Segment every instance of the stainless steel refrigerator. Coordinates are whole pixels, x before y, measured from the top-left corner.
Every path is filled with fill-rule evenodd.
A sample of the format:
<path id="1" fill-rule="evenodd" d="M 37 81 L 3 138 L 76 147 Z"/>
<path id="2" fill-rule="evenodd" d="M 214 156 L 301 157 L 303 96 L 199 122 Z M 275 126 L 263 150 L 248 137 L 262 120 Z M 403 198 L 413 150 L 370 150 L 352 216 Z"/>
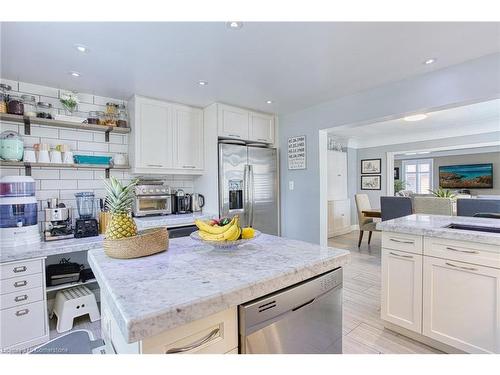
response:
<path id="1" fill-rule="evenodd" d="M 277 153 L 276 149 L 233 144 L 219 143 L 219 209 L 221 217 L 239 215 L 241 219 L 242 226 L 250 226 L 264 233 L 279 235 L 278 216 L 278 184 Z"/>

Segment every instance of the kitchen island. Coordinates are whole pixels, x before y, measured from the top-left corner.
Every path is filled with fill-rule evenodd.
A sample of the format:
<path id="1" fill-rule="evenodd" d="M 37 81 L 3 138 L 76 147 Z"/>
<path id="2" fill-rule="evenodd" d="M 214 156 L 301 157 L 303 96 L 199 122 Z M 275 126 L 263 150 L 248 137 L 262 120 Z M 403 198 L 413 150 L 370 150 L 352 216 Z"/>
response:
<path id="1" fill-rule="evenodd" d="M 113 259 L 106 256 L 102 250 L 91 250 L 87 257 L 101 288 L 103 334 L 113 345 L 113 350 L 120 353 L 164 353 L 169 346 L 196 341 L 196 337 L 209 337 L 215 326 L 219 336 L 214 341 L 219 347 L 208 348 L 206 352 L 237 352 L 238 341 L 237 332 L 237 306 L 345 265 L 349 260 L 349 251 L 324 247 L 299 241 L 264 234 L 253 241 L 234 249 L 219 249 L 193 241 L 190 237 L 171 239 L 168 251 L 147 257 L 128 260 Z"/>
<path id="2" fill-rule="evenodd" d="M 500 219 L 429 215 L 417 214 L 378 223 L 376 227 L 382 231 L 382 274 L 381 317 L 387 328 L 447 352 L 490 353 L 500 353 Z"/>

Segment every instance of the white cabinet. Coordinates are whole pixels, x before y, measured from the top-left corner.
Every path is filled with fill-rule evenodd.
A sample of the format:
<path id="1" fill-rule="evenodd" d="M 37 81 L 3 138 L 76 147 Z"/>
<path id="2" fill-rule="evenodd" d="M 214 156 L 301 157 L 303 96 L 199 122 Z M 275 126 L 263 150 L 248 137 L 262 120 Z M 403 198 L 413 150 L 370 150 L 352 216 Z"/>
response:
<path id="1" fill-rule="evenodd" d="M 328 200 L 334 200 L 345 199 L 348 197 L 347 188 L 347 153 L 336 151 L 328 150 L 328 159 L 327 163 L 328 173 Z"/>
<path id="2" fill-rule="evenodd" d="M 470 353 L 500 353 L 500 270 L 493 268 L 432 257 L 425 257 L 423 271 L 423 334 L 439 341 Z"/>
<path id="3" fill-rule="evenodd" d="M 275 128 L 273 115 L 259 112 L 251 111 L 236 107 L 223 104 L 218 104 L 218 136 L 225 138 L 230 138 L 271 144 L 274 143 L 274 138 Z"/>
<path id="4" fill-rule="evenodd" d="M 134 96 L 129 102 L 129 107 L 132 131 L 129 144 L 129 156 L 132 173 L 161 174 L 199 174 L 203 172 L 203 152 L 204 148 L 203 131 L 203 112 L 199 109 L 138 96 Z"/>
<path id="5" fill-rule="evenodd" d="M 203 132 L 203 114 L 202 110 L 181 106 L 174 106 L 174 140 L 173 144 L 174 156 L 174 167 L 181 170 L 203 170 L 204 139 Z"/>
<path id="6" fill-rule="evenodd" d="M 218 107 L 218 132 L 220 136 L 244 140 L 248 140 L 249 136 L 248 126 L 249 124 L 249 115 L 248 111 L 243 109 L 221 104 Z"/>
<path id="7" fill-rule="evenodd" d="M 274 143 L 274 117 L 271 115 L 255 112 L 249 112 L 249 140 L 259 142 L 270 143 Z"/>
<path id="8" fill-rule="evenodd" d="M 341 235 L 347 233 L 351 231 L 350 216 L 350 199 L 344 199 L 342 200 L 336 200 L 328 202 L 328 236 L 331 237 Z"/>
<path id="9" fill-rule="evenodd" d="M 422 255 L 408 253 L 401 251 L 382 248 L 382 280 L 381 315 L 382 319 L 421 334 L 422 320 Z"/>
<path id="10" fill-rule="evenodd" d="M 0 277 L 1 281 L 0 296 L 1 303 L 0 308 L 0 351 L 11 352 L 15 353 L 48 341 L 49 335 L 45 285 L 44 264 L 43 258 L 23 261 L 0 264 Z"/>

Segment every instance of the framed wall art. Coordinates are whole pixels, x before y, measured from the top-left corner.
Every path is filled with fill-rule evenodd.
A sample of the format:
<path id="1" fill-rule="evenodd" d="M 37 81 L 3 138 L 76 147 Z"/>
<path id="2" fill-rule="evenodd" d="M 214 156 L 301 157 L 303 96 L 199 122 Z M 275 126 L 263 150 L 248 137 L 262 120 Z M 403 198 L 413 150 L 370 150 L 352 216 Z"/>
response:
<path id="1" fill-rule="evenodd" d="M 288 137 L 288 170 L 295 170 L 306 169 L 306 135 L 300 136 Z"/>
<path id="2" fill-rule="evenodd" d="M 361 160 L 361 174 L 380 174 L 381 172 L 381 159 L 363 159 L 365 160 Z"/>
<path id="3" fill-rule="evenodd" d="M 379 175 L 370 175 L 366 176 L 361 176 L 361 190 L 381 190 L 381 176 Z"/>

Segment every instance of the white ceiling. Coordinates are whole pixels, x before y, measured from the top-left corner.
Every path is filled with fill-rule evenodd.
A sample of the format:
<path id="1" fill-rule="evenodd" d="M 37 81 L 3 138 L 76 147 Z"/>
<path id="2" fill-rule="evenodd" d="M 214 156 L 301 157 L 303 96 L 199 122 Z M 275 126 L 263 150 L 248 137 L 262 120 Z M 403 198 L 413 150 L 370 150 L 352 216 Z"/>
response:
<path id="1" fill-rule="evenodd" d="M 299 23 L 295 22 L 245 23 L 241 30 L 230 30 L 221 22 L 171 23 L 1 23 L 1 77 L 113 97 L 126 98 L 135 93 L 204 107 L 216 100 L 271 112 L 286 113 L 369 88 L 500 51 L 500 23 Z M 92 50 L 89 54 L 82 55 L 73 48 L 74 43 L 84 44 Z M 437 63 L 428 66 L 421 63 L 429 57 L 437 57 Z M 82 77 L 74 78 L 67 74 L 68 70 L 82 72 Z M 209 84 L 203 88 L 198 85 L 198 80 L 206 80 Z M 264 103 L 269 99 L 275 102 L 271 105 Z"/>
<path id="2" fill-rule="evenodd" d="M 479 134 L 495 132 L 500 132 L 500 99 L 496 99 L 464 106 L 428 113 L 428 117 L 422 121 L 409 122 L 400 118 L 361 126 L 344 126 L 331 128 L 328 133 L 343 141 L 349 141 L 350 147 L 362 148 L 429 140 L 457 136 Z"/>

